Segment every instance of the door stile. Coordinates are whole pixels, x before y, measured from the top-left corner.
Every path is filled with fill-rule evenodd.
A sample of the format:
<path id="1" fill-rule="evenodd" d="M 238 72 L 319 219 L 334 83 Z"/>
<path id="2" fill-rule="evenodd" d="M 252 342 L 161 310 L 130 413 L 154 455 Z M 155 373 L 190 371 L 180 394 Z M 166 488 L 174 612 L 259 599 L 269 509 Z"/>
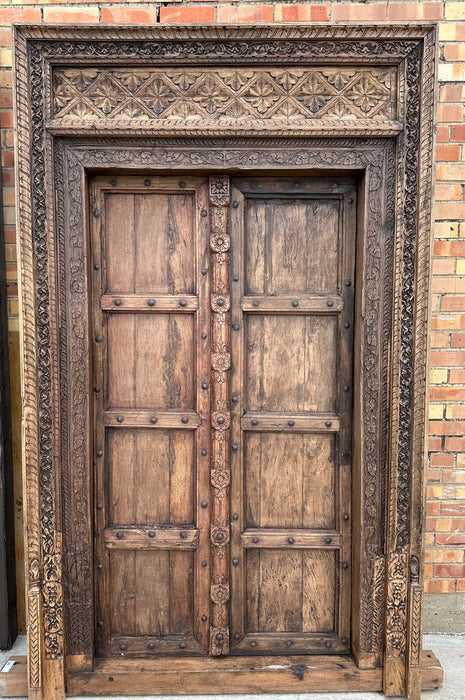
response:
<path id="1" fill-rule="evenodd" d="M 229 447 L 230 433 L 229 373 L 230 363 L 230 318 L 229 257 L 230 240 L 229 235 L 229 177 L 225 175 L 216 175 L 209 178 L 211 228 L 210 246 L 211 250 L 211 308 L 212 312 L 211 333 L 211 367 L 212 371 L 211 408 L 211 496 L 212 500 L 211 517 L 211 592 L 210 653 L 214 656 L 223 656 L 229 654 L 229 494 L 230 472 Z"/>

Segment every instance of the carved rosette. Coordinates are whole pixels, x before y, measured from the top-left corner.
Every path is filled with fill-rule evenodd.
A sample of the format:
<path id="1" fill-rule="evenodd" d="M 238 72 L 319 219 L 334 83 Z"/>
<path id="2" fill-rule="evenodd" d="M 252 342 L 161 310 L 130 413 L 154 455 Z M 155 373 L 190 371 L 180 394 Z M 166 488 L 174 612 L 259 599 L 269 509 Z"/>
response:
<path id="1" fill-rule="evenodd" d="M 213 312 L 212 317 L 212 407 L 211 423 L 212 429 L 211 482 L 212 490 L 212 527 L 211 532 L 212 564 L 211 615 L 210 653 L 217 656 L 226 655 L 229 651 L 229 613 L 228 609 L 229 593 L 229 490 L 230 476 L 229 453 L 229 429 L 230 425 L 229 404 L 229 380 L 230 356 L 229 317 L 230 300 L 229 291 L 229 177 L 224 175 L 210 176 L 209 185 L 211 216 L 211 235 L 210 240 L 212 269 L 211 307 Z"/>

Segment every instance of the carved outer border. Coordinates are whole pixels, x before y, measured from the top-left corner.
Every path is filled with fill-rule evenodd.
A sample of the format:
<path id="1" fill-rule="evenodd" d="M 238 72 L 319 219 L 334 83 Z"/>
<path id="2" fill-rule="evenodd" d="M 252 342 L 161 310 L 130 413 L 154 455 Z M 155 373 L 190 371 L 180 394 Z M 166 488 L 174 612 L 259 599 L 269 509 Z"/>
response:
<path id="1" fill-rule="evenodd" d="M 98 60 L 129 64 L 145 56 L 156 62 L 173 58 L 182 63 L 217 63 L 240 64 L 252 59 L 257 63 L 319 60 L 323 63 L 352 61 L 356 55 L 362 64 L 382 60 L 397 63 L 406 56 L 407 70 L 404 151 L 398 153 L 397 241 L 396 252 L 402 251 L 402 261 L 396 263 L 395 283 L 401 299 L 400 310 L 394 308 L 392 398 L 401 398 L 399 415 L 393 415 L 389 477 L 388 532 L 388 571 L 391 559 L 404 566 L 404 554 L 412 536 L 412 549 L 418 549 L 421 533 L 421 486 L 423 470 L 424 434 L 423 427 L 412 428 L 412 417 L 422 422 L 425 400 L 426 336 L 424 322 L 426 317 L 428 285 L 423 274 L 416 279 L 416 268 L 429 260 L 430 221 L 423 212 L 429 210 L 431 169 L 428 163 L 432 142 L 430 127 L 432 120 L 435 31 L 430 27 L 300 27 L 276 26 L 256 28 L 190 27 L 131 28 L 75 27 L 56 28 L 39 26 L 15 29 L 15 64 L 16 112 L 18 135 L 18 224 L 20 255 L 24 414 L 24 465 L 27 488 L 27 528 L 29 624 L 29 680 L 31 689 L 41 685 L 39 642 L 44 639 L 44 661 L 61 659 L 63 651 L 63 613 L 62 609 L 59 475 L 53 465 L 58 446 L 56 401 L 57 363 L 53 355 L 57 328 L 54 295 L 54 250 L 48 222 L 53 212 L 43 186 L 50 175 L 50 142 L 46 135 L 42 97 L 50 99 L 48 62 L 75 63 Z M 401 170 L 406 172 L 405 197 L 401 188 Z M 415 513 L 411 506 L 411 484 L 415 486 Z M 393 596 L 392 586 L 387 585 L 388 605 Z M 388 614 L 387 655 L 391 646 Z M 416 120 L 416 108 L 421 112 L 421 124 Z M 27 160 L 32 153 L 32 169 Z"/>

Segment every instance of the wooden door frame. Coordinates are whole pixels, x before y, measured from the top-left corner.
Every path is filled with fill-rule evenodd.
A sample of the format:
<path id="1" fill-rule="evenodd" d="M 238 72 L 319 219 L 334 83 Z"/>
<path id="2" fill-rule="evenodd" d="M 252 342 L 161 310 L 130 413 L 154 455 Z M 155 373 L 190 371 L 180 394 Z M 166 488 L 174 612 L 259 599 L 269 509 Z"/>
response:
<path id="1" fill-rule="evenodd" d="M 437 32 L 431 24 L 385 26 L 287 25 L 180 27 L 87 27 L 19 26 L 15 28 L 15 82 L 17 139 L 18 237 L 22 328 L 23 434 L 27 566 L 28 688 L 29 698 L 63 698 L 66 692 L 124 692 L 130 676 L 131 692 L 203 692 L 216 681 L 236 692 L 251 690 L 383 689 L 387 695 L 406 694 L 414 700 L 432 680 L 421 664 L 424 478 L 431 231 L 431 213 Z M 84 598 L 90 510 L 88 411 L 87 247 L 86 240 L 87 203 L 86 178 L 91 171 L 128 172 L 289 173 L 314 174 L 355 173 L 360 179 L 358 288 L 363 289 L 356 302 L 362 321 L 355 330 L 361 368 L 354 410 L 354 492 L 358 492 L 360 530 L 354 531 L 353 586 L 353 657 L 338 667 L 337 658 L 313 657 L 313 675 L 298 656 L 264 672 L 264 657 L 257 657 L 255 670 L 235 659 L 187 666 L 184 689 L 179 690 L 177 664 L 155 661 L 135 678 L 137 668 L 127 662 L 88 670 L 93 635 L 81 620 L 91 619 L 91 598 Z M 133 97 L 134 76 L 141 67 L 150 72 L 173 64 L 187 70 L 188 88 L 207 70 L 212 80 L 206 94 L 188 97 L 198 114 L 190 123 L 178 118 L 189 99 L 172 85 L 169 102 L 182 111 L 175 117 Z M 309 72 L 309 79 L 327 85 L 297 118 L 288 93 L 297 70 Z M 225 118 L 222 99 L 211 90 L 221 70 L 231 72 L 224 76 L 237 110 Z M 69 519 L 75 511 L 83 515 L 78 544 L 65 548 Z M 348 68 L 353 69 L 363 86 L 335 104 L 342 86 L 349 84 Z M 100 92 L 83 96 L 89 76 L 99 72 Z M 347 116 L 319 116 L 320 101 Z M 65 604 L 64 590 L 70 591 L 70 571 L 74 571 L 76 590 Z M 256 88 L 245 93 L 241 86 L 252 76 Z M 194 686 L 188 668 L 200 673 Z"/>

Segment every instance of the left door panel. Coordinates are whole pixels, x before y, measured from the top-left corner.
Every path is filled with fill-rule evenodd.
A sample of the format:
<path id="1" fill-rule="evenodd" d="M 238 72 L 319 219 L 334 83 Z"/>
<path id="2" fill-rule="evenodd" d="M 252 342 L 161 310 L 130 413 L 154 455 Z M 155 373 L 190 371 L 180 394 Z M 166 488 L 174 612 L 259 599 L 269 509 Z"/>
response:
<path id="1" fill-rule="evenodd" d="M 206 178 L 98 176 L 90 185 L 90 208 L 92 261 L 92 297 L 95 499 L 96 653 L 101 656 L 149 656 L 163 654 L 202 654 L 208 651 L 209 558 L 208 460 L 203 456 L 209 444 L 209 398 L 207 390 L 210 358 L 209 339 L 209 275 L 202 274 L 209 262 L 208 189 Z"/>

